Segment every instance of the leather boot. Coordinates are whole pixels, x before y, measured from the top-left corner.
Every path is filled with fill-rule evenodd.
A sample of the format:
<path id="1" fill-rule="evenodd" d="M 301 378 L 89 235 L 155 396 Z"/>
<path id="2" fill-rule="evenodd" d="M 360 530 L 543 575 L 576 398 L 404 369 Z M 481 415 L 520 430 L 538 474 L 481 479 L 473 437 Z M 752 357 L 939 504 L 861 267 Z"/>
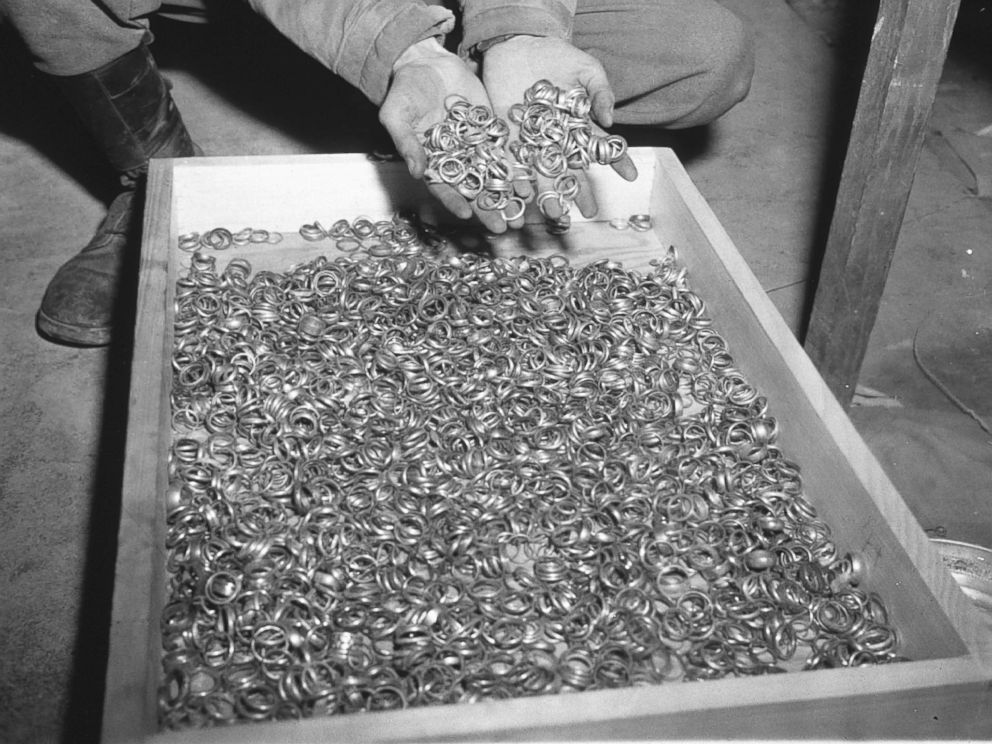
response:
<path id="1" fill-rule="evenodd" d="M 111 165 L 120 173 L 125 190 L 114 200 L 94 236 L 81 252 L 62 266 L 48 285 L 36 319 L 39 332 L 51 340 L 85 346 L 101 346 L 110 344 L 115 317 L 123 311 L 117 307 L 125 259 L 139 252 L 141 236 L 141 199 L 137 192 L 151 157 L 187 157 L 197 153 L 170 93 L 168 84 L 159 71 L 147 47 L 143 44 L 133 51 L 92 72 L 54 79 L 106 156 Z"/>

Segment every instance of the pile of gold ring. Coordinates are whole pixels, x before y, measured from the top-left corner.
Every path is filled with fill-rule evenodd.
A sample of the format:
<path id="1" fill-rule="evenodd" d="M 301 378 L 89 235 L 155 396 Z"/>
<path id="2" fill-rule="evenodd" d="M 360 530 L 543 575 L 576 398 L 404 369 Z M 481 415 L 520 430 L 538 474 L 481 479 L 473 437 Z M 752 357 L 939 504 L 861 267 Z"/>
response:
<path id="1" fill-rule="evenodd" d="M 182 251 L 192 253 L 205 249 L 214 250 L 224 250 L 237 246 L 262 243 L 273 244 L 279 243 L 283 238 L 282 233 L 246 227 L 237 231 L 233 231 L 226 228 L 214 228 L 202 234 L 195 232 L 180 235 L 178 239 L 178 246 Z"/>
<path id="2" fill-rule="evenodd" d="M 240 256 L 218 267 L 218 254 L 195 253 L 176 287 L 171 402 L 173 431 L 166 510 L 167 597 L 161 620 L 163 647 L 159 714 L 165 728 L 266 720 L 890 662 L 899 659 L 897 638 L 880 597 L 864 589 L 865 560 L 841 552 L 805 494 L 799 467 L 785 456 L 767 402 L 740 372 L 671 249 L 644 275 L 607 260 L 574 267 L 563 257 L 486 258 L 423 237 L 414 222 L 396 220 L 334 222 L 329 232 L 360 244 L 354 251 L 311 260 L 286 272 L 256 271 Z"/>
<path id="3" fill-rule="evenodd" d="M 424 144 L 429 159 L 425 175 L 426 182 L 447 184 L 481 210 L 498 212 L 507 223 L 522 216 L 529 201 L 535 200 L 552 233 L 565 232 L 570 224 L 569 209 L 579 190 L 579 181 L 572 171 L 587 169 L 592 163 L 613 164 L 625 156 L 628 145 L 619 135 L 597 135 L 591 127 L 589 94 L 581 87 L 565 91 L 541 79 L 525 92 L 524 101 L 511 107 L 508 113 L 509 121 L 516 125 L 519 137 L 510 142 L 510 126 L 485 106 L 473 105 L 459 96 L 448 100 L 446 118 L 426 131 Z M 553 181 L 553 188 L 539 193 L 534 189 L 537 174 Z M 523 190 L 515 188 L 516 182 L 527 182 L 531 187 Z"/>

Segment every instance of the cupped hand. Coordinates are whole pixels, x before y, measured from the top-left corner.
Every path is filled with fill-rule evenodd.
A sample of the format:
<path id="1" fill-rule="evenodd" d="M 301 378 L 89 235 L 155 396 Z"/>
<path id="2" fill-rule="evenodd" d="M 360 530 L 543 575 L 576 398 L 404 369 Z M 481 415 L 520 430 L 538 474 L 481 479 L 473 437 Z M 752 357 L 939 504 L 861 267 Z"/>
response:
<path id="1" fill-rule="evenodd" d="M 549 37 L 515 36 L 491 46 L 484 54 L 482 68 L 482 79 L 496 114 L 507 119 L 510 107 L 524 100 L 524 92 L 536 82 L 543 79 L 566 91 L 580 86 L 586 90 L 591 102 L 591 129 L 595 135 L 606 135 L 602 128 L 612 126 L 615 99 L 604 69 L 598 60 L 563 40 Z M 595 216 L 598 208 L 584 171 L 572 168 L 571 172 L 579 181 L 579 190 L 574 202 L 585 217 Z M 625 179 L 632 182 L 637 176 L 637 169 L 627 154 L 610 167 Z M 554 189 L 553 180 L 537 173 L 536 186 L 538 194 Z M 555 201 L 551 201 L 548 210 L 549 217 L 557 217 Z M 512 137 L 516 136 L 516 126 L 511 123 Z"/>
<path id="2" fill-rule="evenodd" d="M 412 177 L 423 178 L 427 164 L 427 156 L 423 144 L 425 130 L 444 119 L 447 111 L 445 103 L 461 97 L 474 105 L 492 106 L 481 81 L 459 57 L 447 51 L 433 38 L 408 47 L 394 65 L 392 79 L 385 99 L 379 111 L 379 120 L 390 135 L 400 155 L 406 162 Z M 466 219 L 475 214 L 487 229 L 497 232 L 506 230 L 506 224 L 499 213 L 480 209 L 446 183 L 428 184 L 428 189 L 448 210 L 459 218 Z"/>

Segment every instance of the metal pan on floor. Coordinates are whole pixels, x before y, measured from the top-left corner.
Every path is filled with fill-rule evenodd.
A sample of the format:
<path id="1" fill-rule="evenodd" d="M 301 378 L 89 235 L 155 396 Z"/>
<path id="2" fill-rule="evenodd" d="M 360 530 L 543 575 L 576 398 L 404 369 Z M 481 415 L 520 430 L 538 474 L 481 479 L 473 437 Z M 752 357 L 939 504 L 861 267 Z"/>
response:
<path id="1" fill-rule="evenodd" d="M 992 615 L 992 550 L 975 544 L 940 538 L 931 538 L 938 550 L 944 563 L 967 596 L 984 612 Z"/>

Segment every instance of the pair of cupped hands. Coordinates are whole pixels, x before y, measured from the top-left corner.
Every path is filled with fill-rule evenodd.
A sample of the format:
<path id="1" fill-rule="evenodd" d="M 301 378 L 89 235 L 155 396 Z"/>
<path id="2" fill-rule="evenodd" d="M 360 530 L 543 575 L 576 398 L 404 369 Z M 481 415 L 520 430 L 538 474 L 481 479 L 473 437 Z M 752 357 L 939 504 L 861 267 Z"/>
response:
<path id="1" fill-rule="evenodd" d="M 515 125 L 506 116 L 512 104 L 523 102 L 524 92 L 538 80 L 546 79 L 565 91 L 581 85 L 589 93 L 593 131 L 600 134 L 613 123 L 614 97 L 602 65 L 593 57 L 563 40 L 549 37 L 514 36 L 493 45 L 485 51 L 481 65 L 481 77 L 461 58 L 447 51 L 434 39 L 425 40 L 408 48 L 396 61 L 387 95 L 380 109 L 379 118 L 414 178 L 422 178 L 428 162 L 423 143 L 425 130 L 446 118 L 446 103 L 459 96 L 474 105 L 484 105 L 511 125 L 511 140 L 516 137 Z M 436 183 L 428 186 L 433 195 L 455 216 L 466 220 L 474 214 L 488 230 L 498 233 L 523 226 L 523 215 L 507 223 L 499 212 L 481 209 L 461 195 L 451 185 Z M 597 211 L 596 201 L 584 171 L 573 171 L 581 184 L 574 203 L 585 217 L 593 217 Z M 538 194 L 555 188 L 552 180 L 537 174 L 535 186 L 523 182 L 516 190 L 520 197 L 530 199 L 529 189 L 536 188 Z M 624 179 L 631 181 L 637 177 L 637 171 L 630 157 L 626 155 L 611 166 Z"/>

